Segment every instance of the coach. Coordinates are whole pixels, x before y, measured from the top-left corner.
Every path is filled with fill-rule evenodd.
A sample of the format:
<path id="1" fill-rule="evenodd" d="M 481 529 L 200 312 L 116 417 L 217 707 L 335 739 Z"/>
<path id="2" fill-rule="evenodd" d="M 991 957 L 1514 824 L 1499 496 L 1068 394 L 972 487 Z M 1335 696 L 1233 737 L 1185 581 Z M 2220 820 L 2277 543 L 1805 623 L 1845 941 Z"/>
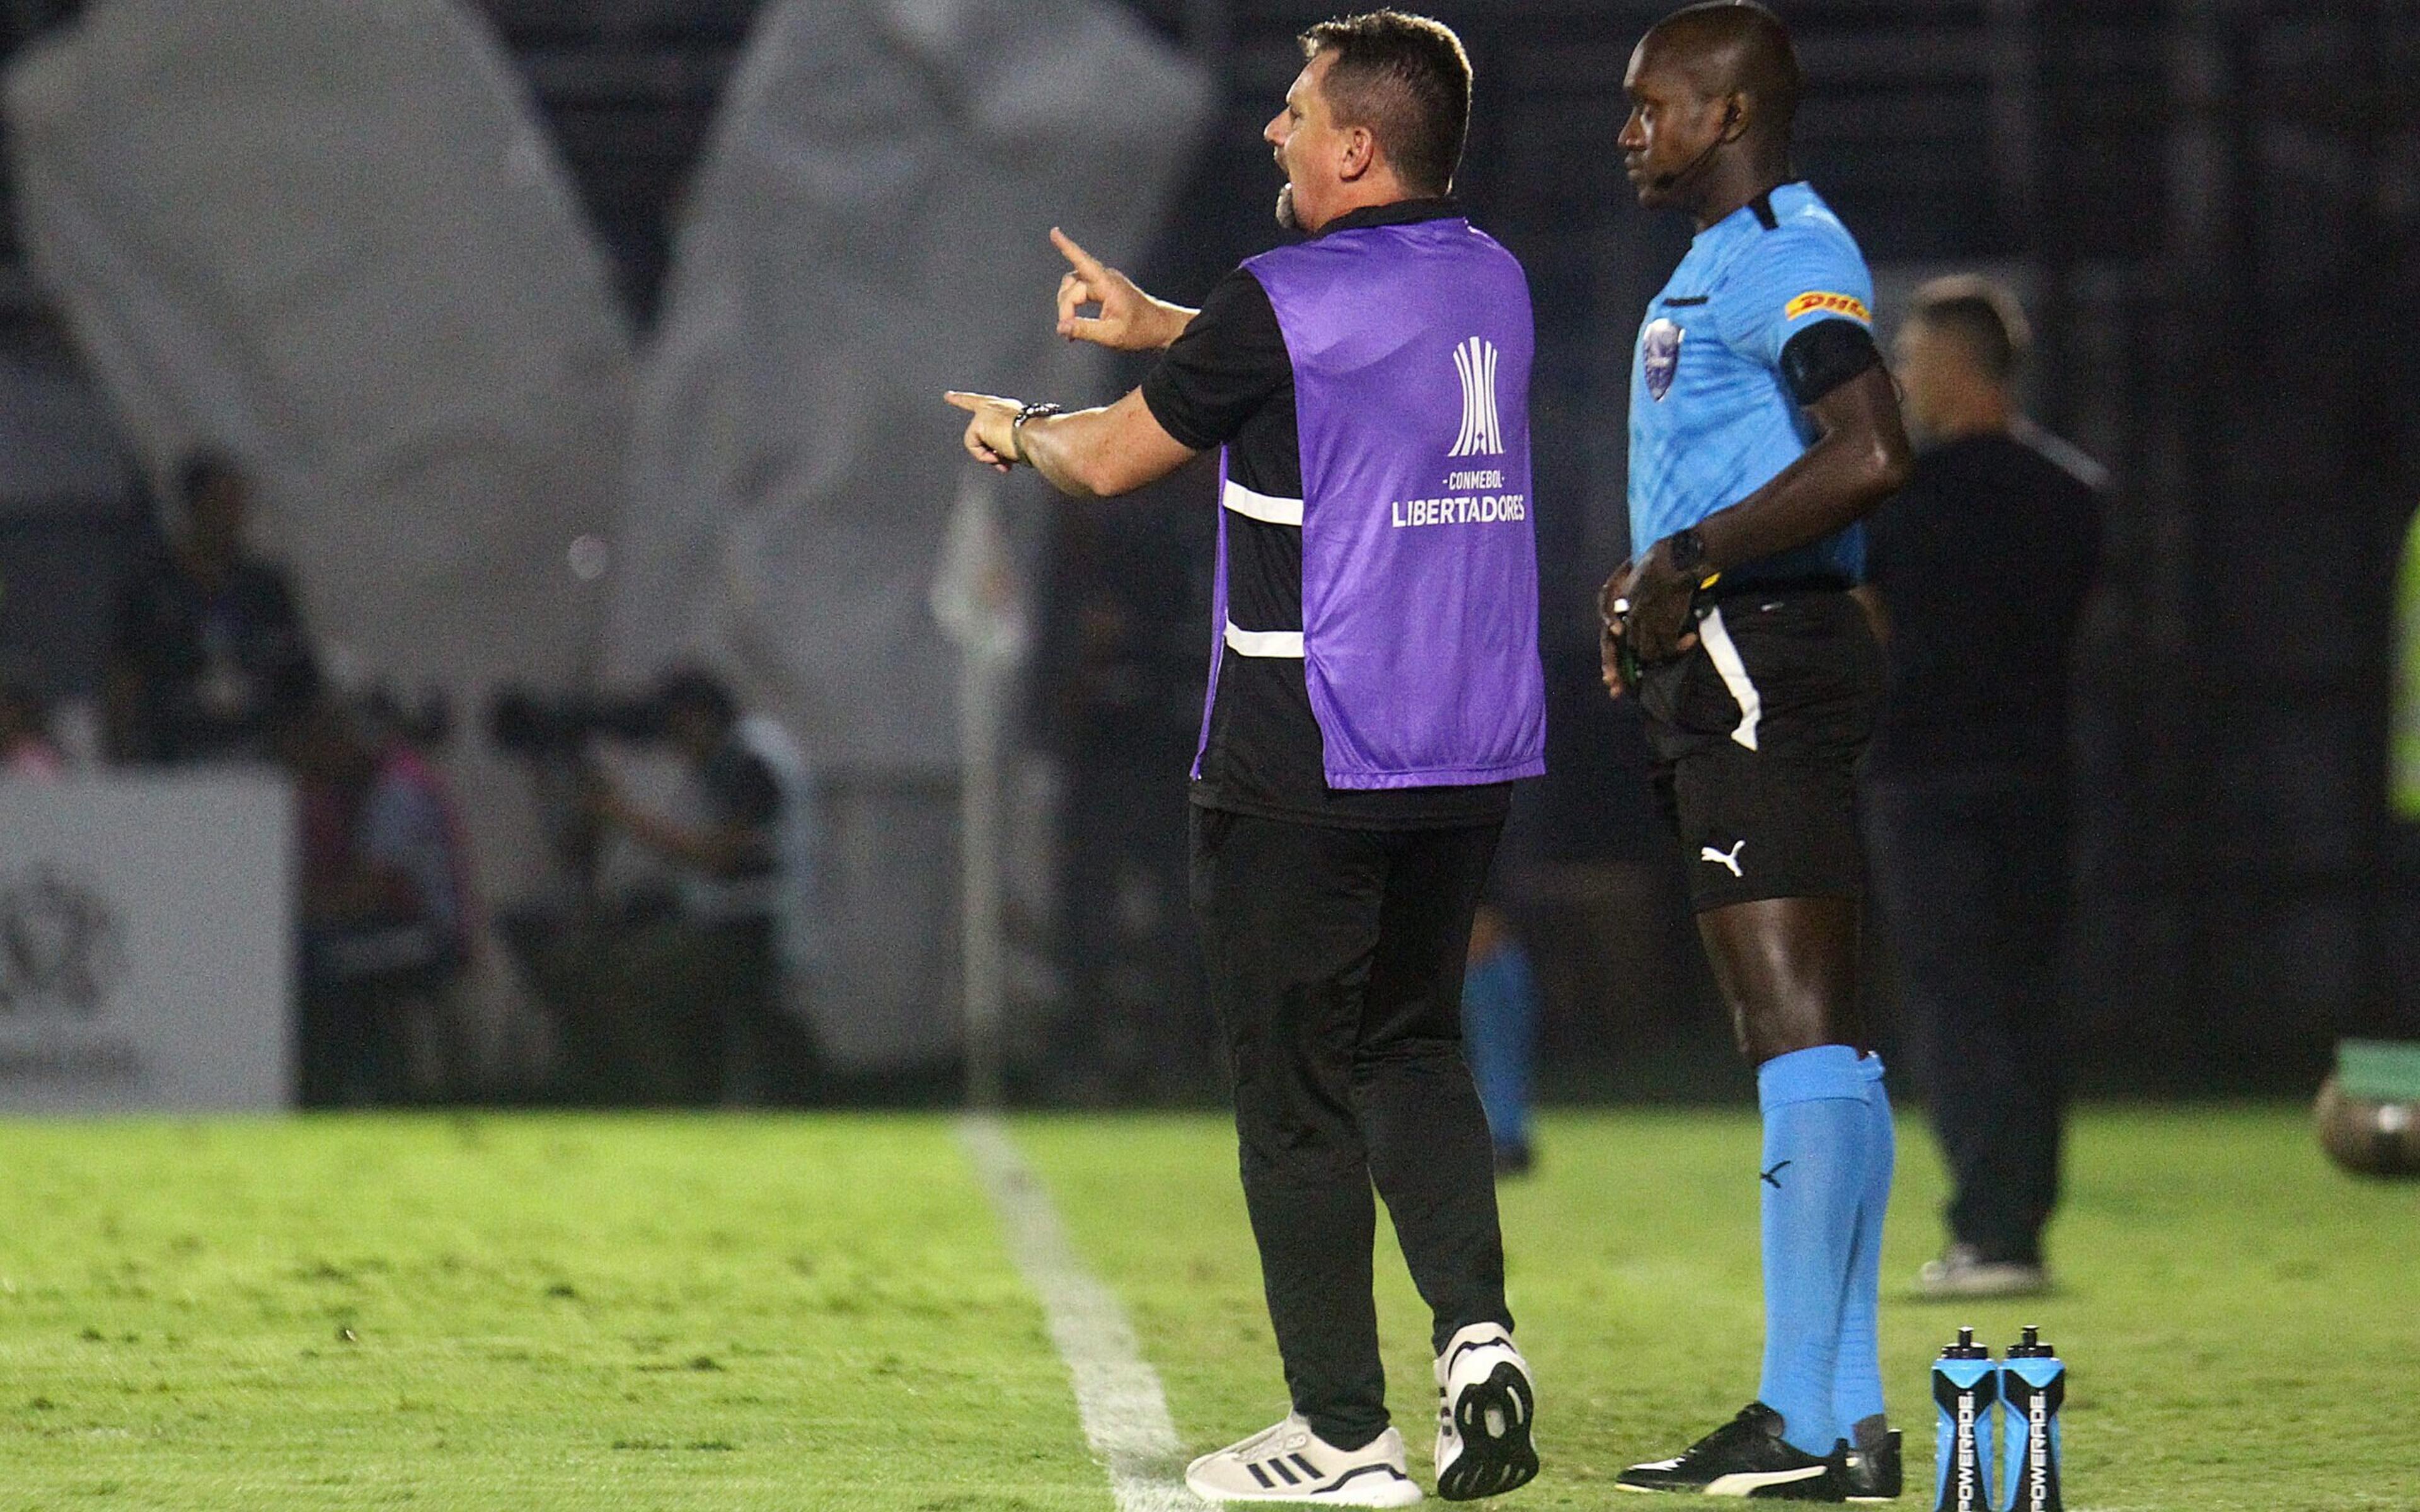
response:
<path id="1" fill-rule="evenodd" d="M 1417 1500 L 1400 1434 L 1388 1426 L 1373 1297 L 1373 1180 L 1434 1319 L 1440 1392 L 1439 1490 L 1452 1500 L 1509 1490 L 1535 1474 L 1529 1376 L 1511 1339 L 1488 1133 L 1459 1043 L 1459 1000 L 1471 920 L 1516 779 L 1543 772 L 1544 722 L 1526 403 L 1534 333 L 1522 269 L 1446 199 L 1466 131 L 1471 72 L 1458 39 L 1436 22 L 1386 10 L 1314 26 L 1301 38 L 1307 63 L 1264 134 L 1286 176 L 1277 218 L 1309 239 L 1249 259 L 1192 312 L 1152 298 L 1054 232 L 1073 266 L 1058 294 L 1061 335 L 1165 355 L 1135 393 L 1081 413 L 962 393 L 968 451 L 995 469 L 1026 463 L 1070 495 L 1117 495 L 1163 476 L 1203 449 L 1222 448 L 1220 537 L 1209 693 L 1192 781 L 1192 894 L 1215 1002 L 1231 1053 L 1243 1182 L 1294 1411 L 1274 1427 L 1193 1463 L 1187 1482 L 1205 1498 L 1395 1505 Z"/>

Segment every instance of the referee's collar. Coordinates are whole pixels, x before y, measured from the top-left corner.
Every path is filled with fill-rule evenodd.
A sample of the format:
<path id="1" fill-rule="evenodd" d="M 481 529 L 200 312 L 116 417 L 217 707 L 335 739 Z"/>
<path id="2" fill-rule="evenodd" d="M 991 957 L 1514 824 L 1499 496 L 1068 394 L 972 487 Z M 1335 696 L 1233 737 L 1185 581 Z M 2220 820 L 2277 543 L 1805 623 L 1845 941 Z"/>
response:
<path id="1" fill-rule="evenodd" d="M 1452 196 L 1434 196 L 1402 200 L 1383 205 L 1365 207 L 1336 217 L 1312 235 L 1312 240 L 1339 231 L 1405 224 L 1430 220 L 1460 217 L 1466 212 Z"/>
<path id="2" fill-rule="evenodd" d="M 1727 236 L 1754 224 L 1764 230 L 1778 229 L 1779 216 L 1796 214 L 1810 205 L 1821 203 L 1810 183 L 1804 179 L 1792 179 L 1773 187 L 1697 233 L 1692 241 L 1719 231 Z"/>

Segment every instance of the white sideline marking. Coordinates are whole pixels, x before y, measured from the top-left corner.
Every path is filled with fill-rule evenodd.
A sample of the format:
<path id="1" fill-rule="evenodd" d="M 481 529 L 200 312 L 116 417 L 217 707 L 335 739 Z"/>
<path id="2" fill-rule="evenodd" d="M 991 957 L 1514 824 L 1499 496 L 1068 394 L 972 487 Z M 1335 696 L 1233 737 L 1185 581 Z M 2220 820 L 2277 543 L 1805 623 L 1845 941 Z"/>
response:
<path id="1" fill-rule="evenodd" d="M 1074 1252 L 1052 1203 L 996 1118 L 977 1115 L 962 1119 L 959 1132 L 1002 1225 L 1011 1257 L 1044 1306 L 1049 1334 L 1071 1376 L 1082 1425 L 1092 1450 L 1107 1463 L 1117 1512 L 1200 1512 L 1208 1505 L 1184 1487 L 1178 1466 L 1180 1445 L 1156 1372 L 1142 1359 L 1124 1308 L 1114 1294 L 1088 1272 Z"/>

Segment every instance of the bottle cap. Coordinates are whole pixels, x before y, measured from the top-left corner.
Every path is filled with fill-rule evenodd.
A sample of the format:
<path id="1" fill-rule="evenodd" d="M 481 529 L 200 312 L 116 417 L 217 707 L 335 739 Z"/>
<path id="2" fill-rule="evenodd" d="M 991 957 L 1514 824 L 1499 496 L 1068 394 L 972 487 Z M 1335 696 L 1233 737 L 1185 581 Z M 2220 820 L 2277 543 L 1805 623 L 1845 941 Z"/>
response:
<path id="1" fill-rule="evenodd" d="M 1969 1326 L 1958 1329 L 1957 1342 L 1942 1349 L 1940 1359 L 1974 1360 L 1990 1358 L 1988 1349 L 1975 1343 L 1975 1330 Z"/>
<path id="2" fill-rule="evenodd" d="M 2052 1346 L 2040 1340 L 2039 1327 L 2029 1325 L 2023 1328 L 2021 1341 L 2010 1346 L 2007 1356 L 2011 1359 L 2031 1358 L 2055 1358 L 2055 1350 Z"/>

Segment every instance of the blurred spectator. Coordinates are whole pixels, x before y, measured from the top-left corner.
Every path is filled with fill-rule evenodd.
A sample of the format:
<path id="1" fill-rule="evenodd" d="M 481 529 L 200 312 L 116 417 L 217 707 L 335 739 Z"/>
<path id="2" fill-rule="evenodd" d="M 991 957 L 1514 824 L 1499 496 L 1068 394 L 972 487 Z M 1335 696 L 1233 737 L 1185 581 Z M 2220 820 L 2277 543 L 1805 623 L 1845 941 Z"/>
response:
<path id="1" fill-rule="evenodd" d="M 1066 983 L 1064 1008 L 1035 1061 L 1047 1094 L 1087 1102 L 1183 1098 L 1217 1087 L 1221 1063 L 1214 1028 L 1200 992 L 1188 911 L 1185 806 L 1175 801 L 1200 733 L 1202 637 L 1185 513 L 1161 499 L 1060 509 L 1034 666 L 1047 700 L 1041 733 L 1065 773 L 1067 798 L 1061 816 L 1056 933 Z"/>
<path id="2" fill-rule="evenodd" d="M 1498 906 L 1483 902 L 1476 912 L 1468 950 L 1463 1006 L 1465 1050 L 1480 1096 L 1494 1148 L 1496 1168 L 1499 1176 L 1526 1174 L 1535 1162 L 1529 1128 L 1540 998 L 1527 950 Z"/>
<path id="3" fill-rule="evenodd" d="M 41 702 L 13 679 L 0 678 L 0 779 L 50 779 L 62 776 L 66 767 L 65 758 L 52 738 Z"/>
<path id="4" fill-rule="evenodd" d="M 2397 583 L 2397 614 L 2389 781 L 2389 866 L 2393 884 L 2387 890 L 2386 960 L 2390 982 L 2385 1021 L 2377 1031 L 2397 1039 L 2420 1040 L 2420 515 L 2407 531 Z"/>
<path id="5" fill-rule="evenodd" d="M 589 805 L 599 824 L 623 833 L 668 865 L 674 878 L 674 915 L 627 932 L 609 953 L 616 968 L 580 1015 L 605 1091 L 647 1102 L 746 1103 L 794 1100 L 803 1092 L 813 1047 L 786 1006 L 783 931 L 800 857 L 788 839 L 799 831 L 802 765 L 785 734 L 769 719 L 743 716 L 733 693 L 709 672 L 684 668 L 667 674 L 653 696 L 667 739 L 686 767 L 686 801 L 674 811 L 659 812 L 633 802 L 600 770 L 592 771 Z"/>
<path id="6" fill-rule="evenodd" d="M 385 704 L 349 710 L 329 700 L 307 706 L 285 721 L 280 743 L 296 777 L 303 836 L 302 918 L 302 1094 L 306 1106 L 397 1102 L 410 1094 L 410 1014 L 431 1005 L 468 967 L 474 935 L 468 854 L 459 816 L 442 778 Z"/>
<path id="7" fill-rule="evenodd" d="M 1888 697 L 1866 772 L 1864 814 L 1882 918 L 1894 946 L 1920 1080 L 1953 1178 L 1947 1250 L 1919 1273 L 1919 1290 L 1935 1296 L 2018 1295 L 2046 1285 L 2042 1238 L 2058 1193 L 2066 1080 L 2060 995 L 2071 897 L 2069 717 L 2071 652 L 2099 562 L 2102 472 L 2020 413 L 2013 385 L 2027 343 L 2023 315 L 2008 291 L 1979 279 L 1943 279 L 1920 287 L 1894 351 L 1910 429 L 1921 446 L 1909 485 L 1868 520 L 1868 574 L 1885 635 Z"/>
<path id="8" fill-rule="evenodd" d="M 318 683 L 311 651 L 284 571 L 249 554 L 243 537 L 251 484 L 240 467 L 225 455 L 201 452 L 181 465 L 178 481 L 183 530 L 163 554 L 136 568 L 117 606 L 110 639 L 105 690 L 109 745 L 114 755 L 123 761 L 174 763 L 222 758 L 269 758 L 275 726 L 313 699 Z"/>
<path id="9" fill-rule="evenodd" d="M 2395 665 L 2390 765 L 2389 806 L 2393 817 L 2403 826 L 2420 826 L 2420 514 L 2407 525 L 2403 552 L 2397 576 L 2396 640 L 2392 651 Z"/>

